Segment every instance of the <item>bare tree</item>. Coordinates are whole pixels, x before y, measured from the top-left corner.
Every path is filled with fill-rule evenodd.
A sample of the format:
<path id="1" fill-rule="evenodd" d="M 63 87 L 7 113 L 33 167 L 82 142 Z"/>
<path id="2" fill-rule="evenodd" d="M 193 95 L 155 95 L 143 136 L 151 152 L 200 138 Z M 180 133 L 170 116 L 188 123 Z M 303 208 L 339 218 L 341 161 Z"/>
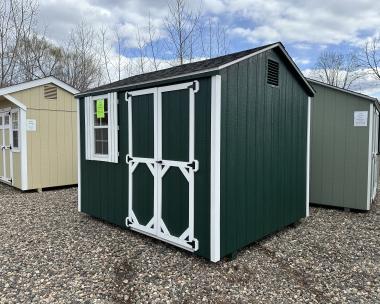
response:
<path id="1" fill-rule="evenodd" d="M 0 87 L 12 84 L 24 80 L 17 76 L 15 72 L 17 68 L 17 59 L 18 49 L 22 40 L 28 38 L 32 32 L 32 29 L 34 25 L 37 8 L 37 2 L 33 0 L 28 1 L 18 0 L 2 0 L 0 3 Z"/>
<path id="2" fill-rule="evenodd" d="M 102 80 L 102 71 L 100 63 L 101 59 L 98 54 L 95 41 L 96 37 L 94 29 L 83 21 L 73 29 L 70 35 L 64 54 L 64 61 L 62 75 L 61 79 L 67 82 L 67 83 L 80 90 L 85 90 L 92 86 L 101 84 Z"/>
<path id="3" fill-rule="evenodd" d="M 107 76 L 107 79 L 109 83 L 112 82 L 109 66 L 110 65 L 110 61 L 109 54 L 111 50 L 110 46 L 110 42 L 108 41 L 107 34 L 107 30 L 105 27 L 101 27 L 99 35 L 100 35 L 101 46 L 102 60 L 104 64 L 104 69 Z"/>
<path id="4" fill-rule="evenodd" d="M 230 41 L 229 41 L 227 33 L 227 28 L 221 25 L 219 21 L 216 21 L 211 18 L 207 18 L 206 22 L 200 26 L 200 35 L 201 39 L 202 51 L 203 56 L 208 57 L 206 58 L 211 58 L 224 55 L 228 53 Z"/>
<path id="5" fill-rule="evenodd" d="M 58 75 L 62 72 L 63 49 L 59 46 L 55 45 L 47 40 L 44 35 L 40 35 L 33 33 L 30 38 L 24 37 L 19 44 L 18 53 L 18 68 L 17 72 L 23 76 L 27 80 L 32 80 L 36 78 L 46 77 L 52 75 Z"/>
<path id="6" fill-rule="evenodd" d="M 121 79 L 122 65 L 122 40 L 119 32 L 116 28 L 114 31 L 116 41 L 117 55 L 117 64 L 116 66 L 118 77 L 117 81 Z"/>
<path id="7" fill-rule="evenodd" d="M 169 13 L 165 21 L 165 28 L 168 35 L 168 46 L 175 56 L 178 64 L 183 64 L 187 61 L 192 61 L 195 52 L 194 47 L 197 40 L 195 36 L 197 27 L 201 16 L 200 9 L 197 11 L 191 10 L 188 4 L 188 0 L 174 0 L 168 4 Z"/>
<path id="8" fill-rule="evenodd" d="M 370 70 L 373 75 L 380 80 L 380 36 L 377 36 L 371 40 L 366 42 L 364 49 L 364 60 L 361 61 L 364 63 L 364 67 Z"/>
<path id="9" fill-rule="evenodd" d="M 156 72 L 159 68 L 159 63 L 157 59 L 157 57 L 161 50 L 157 48 L 157 43 L 155 43 L 155 42 L 160 39 L 158 30 L 154 28 L 153 24 L 152 23 L 151 16 L 149 13 L 148 25 L 147 27 L 148 39 L 146 43 L 149 48 L 151 61 L 152 61 L 153 68 Z"/>
<path id="10" fill-rule="evenodd" d="M 357 56 L 353 53 L 349 53 L 345 54 L 334 51 L 323 51 L 320 55 L 317 61 L 314 74 L 310 76 L 321 81 L 338 87 L 348 89 L 356 81 L 360 78 L 364 76 L 362 69 L 360 69 L 360 65 Z"/>
<path id="11" fill-rule="evenodd" d="M 141 73 L 145 73 L 145 70 L 147 62 L 147 52 L 146 48 L 147 46 L 146 39 L 142 36 L 140 27 L 138 26 L 137 25 L 136 34 L 137 45 L 138 57 L 138 63 L 137 61 L 138 71 Z"/>

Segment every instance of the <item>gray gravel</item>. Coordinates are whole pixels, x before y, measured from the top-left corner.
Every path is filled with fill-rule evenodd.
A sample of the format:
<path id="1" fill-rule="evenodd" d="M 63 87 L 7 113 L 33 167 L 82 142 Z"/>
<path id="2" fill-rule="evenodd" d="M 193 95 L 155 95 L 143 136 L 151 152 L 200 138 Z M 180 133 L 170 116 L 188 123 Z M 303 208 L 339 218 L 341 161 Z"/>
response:
<path id="1" fill-rule="evenodd" d="M 214 264 L 165 244 L 78 213 L 76 208 L 77 188 L 52 191 L 23 193 L 4 185 L 0 185 L 0 303 L 114 303 L 175 302 L 198 303 L 202 302 L 231 303 L 380 303 L 380 210 L 378 201 L 368 213 L 357 213 L 325 208 L 311 208 L 311 217 L 268 238 L 241 250 L 234 261 Z"/>

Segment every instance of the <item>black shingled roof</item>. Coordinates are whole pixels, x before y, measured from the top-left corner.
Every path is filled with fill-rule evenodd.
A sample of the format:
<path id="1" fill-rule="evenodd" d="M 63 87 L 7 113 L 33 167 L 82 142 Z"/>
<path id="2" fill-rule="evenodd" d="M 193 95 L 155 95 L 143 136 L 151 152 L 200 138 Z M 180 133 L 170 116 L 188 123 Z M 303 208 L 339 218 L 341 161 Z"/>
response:
<path id="1" fill-rule="evenodd" d="M 104 85 L 82 92 L 79 95 L 90 93 L 96 91 L 106 91 L 111 89 L 116 88 L 124 87 L 146 82 L 152 82 L 171 77 L 180 76 L 192 73 L 201 72 L 206 70 L 213 69 L 251 54 L 276 44 L 278 44 L 274 43 L 247 50 L 234 53 L 210 59 L 194 62 L 173 67 L 143 74 L 137 75 Z"/>

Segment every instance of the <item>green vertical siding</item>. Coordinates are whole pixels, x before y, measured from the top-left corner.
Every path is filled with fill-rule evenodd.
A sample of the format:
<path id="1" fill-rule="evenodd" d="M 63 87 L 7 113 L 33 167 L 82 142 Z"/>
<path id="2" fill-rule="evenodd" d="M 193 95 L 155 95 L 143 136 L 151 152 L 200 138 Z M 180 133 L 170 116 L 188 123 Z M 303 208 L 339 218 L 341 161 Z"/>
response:
<path id="1" fill-rule="evenodd" d="M 367 209 L 367 193 L 368 165 L 369 127 L 354 127 L 354 111 L 368 111 L 368 120 L 370 113 L 370 101 L 366 99 L 331 88 L 313 83 L 317 93 L 312 102 L 311 137 L 311 162 L 310 191 L 310 201 L 314 203 L 358 209 Z"/>
<path id="2" fill-rule="evenodd" d="M 85 160 L 85 140 L 84 107 L 83 98 L 80 102 L 81 172 L 81 198 L 82 212 L 125 228 L 125 220 L 128 210 L 128 166 L 125 162 L 125 157 L 128 152 L 128 117 L 127 104 L 124 98 L 124 93 L 120 93 L 118 109 L 119 131 L 119 160 L 117 164 L 105 162 Z M 199 241 L 199 249 L 196 253 L 209 259 L 210 251 L 210 153 L 211 82 L 210 78 L 198 79 L 200 83 L 200 90 L 195 96 L 195 157 L 199 162 L 199 170 L 195 175 L 195 236 Z M 144 126 L 141 126 L 144 131 L 145 137 L 141 139 L 141 146 L 149 146 L 151 142 L 151 136 Z M 164 216 L 176 216 L 174 209 L 170 211 L 164 209 Z M 152 119 L 150 109 L 144 119 Z M 148 153 L 150 149 L 141 148 L 142 153 Z M 181 230 L 178 224 L 174 223 L 175 229 Z M 168 179 L 172 179 L 169 173 L 172 169 L 167 172 Z M 147 193 L 142 199 L 146 200 Z"/>
<path id="3" fill-rule="evenodd" d="M 287 67 L 274 51 L 269 51 L 222 70 L 222 111 L 221 150 L 221 257 L 238 249 L 304 217 L 306 213 L 306 159 L 307 137 L 307 94 Z M 266 85 L 266 63 L 268 57 L 280 61 L 280 84 L 277 88 Z"/>

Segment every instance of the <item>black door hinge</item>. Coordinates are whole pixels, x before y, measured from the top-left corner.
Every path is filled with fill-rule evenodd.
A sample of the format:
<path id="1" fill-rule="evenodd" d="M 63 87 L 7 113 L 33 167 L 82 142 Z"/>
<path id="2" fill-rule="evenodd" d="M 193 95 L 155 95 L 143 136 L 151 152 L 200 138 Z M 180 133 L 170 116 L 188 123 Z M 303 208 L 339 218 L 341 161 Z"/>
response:
<path id="1" fill-rule="evenodd" d="M 186 242 L 194 249 L 195 247 L 195 240 L 191 241 Z"/>

